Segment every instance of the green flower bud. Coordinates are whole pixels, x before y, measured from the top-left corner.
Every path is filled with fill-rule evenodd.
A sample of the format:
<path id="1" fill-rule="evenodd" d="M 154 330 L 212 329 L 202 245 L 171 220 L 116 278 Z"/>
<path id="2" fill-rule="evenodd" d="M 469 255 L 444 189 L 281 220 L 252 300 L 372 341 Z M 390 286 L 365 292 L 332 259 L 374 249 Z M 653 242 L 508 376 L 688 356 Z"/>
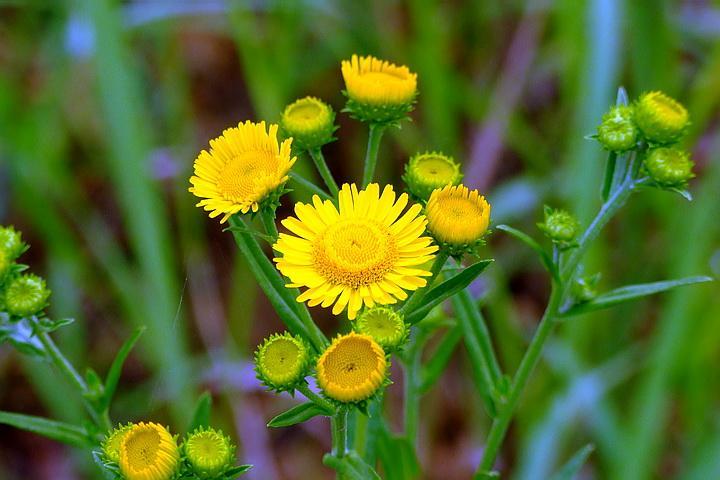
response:
<path id="1" fill-rule="evenodd" d="M 354 324 L 354 330 L 359 333 L 371 336 L 385 351 L 392 351 L 403 345 L 408 338 L 409 330 L 408 326 L 405 322 L 403 316 L 392 309 L 387 307 L 374 307 L 365 310 L 359 315 Z"/>
<path id="2" fill-rule="evenodd" d="M 285 108 L 280 121 L 280 125 L 285 135 L 293 138 L 293 146 L 303 150 L 318 148 L 334 140 L 333 133 L 338 128 L 334 125 L 335 113 L 329 105 L 314 97 L 306 97 L 296 101 Z"/>
<path id="3" fill-rule="evenodd" d="M 234 464 L 235 458 L 235 447 L 229 438 L 220 431 L 209 428 L 200 428 L 189 434 L 182 447 L 188 462 L 194 474 L 203 479 L 214 479 L 219 477 L 223 472 Z"/>
<path id="4" fill-rule="evenodd" d="M 255 369 L 259 380 L 265 384 L 269 389 L 277 391 L 293 391 L 304 379 L 308 373 L 311 358 L 309 348 L 303 340 L 286 332 L 282 334 L 274 334 L 267 338 L 258 347 L 255 354 Z"/>
<path id="5" fill-rule="evenodd" d="M 692 170 L 694 165 L 689 155 L 686 151 L 677 148 L 667 147 L 659 147 L 651 150 L 645 159 L 644 163 L 645 169 L 652 180 L 661 186 L 668 187 L 677 187 L 684 186 L 688 180 L 694 177 Z"/>
<path id="6" fill-rule="evenodd" d="M 43 279 L 33 274 L 19 276 L 10 280 L 6 285 L 4 298 L 7 312 L 13 315 L 21 317 L 27 317 L 36 314 L 41 311 L 47 306 L 49 297 L 51 293 Z"/>
<path id="7" fill-rule="evenodd" d="M 633 120 L 633 108 L 628 106 L 621 105 L 612 107 L 603 117 L 602 122 L 598 127 L 597 132 L 597 139 L 606 150 L 614 152 L 622 152 L 632 150 L 637 144 L 639 133 L 638 129 Z"/>
<path id="8" fill-rule="evenodd" d="M 448 185 L 454 186 L 459 184 L 463 176 L 460 170 L 460 165 L 453 160 L 452 158 L 437 152 L 428 152 L 421 154 L 417 154 L 411 158 L 405 167 L 405 172 L 402 178 L 411 194 L 421 200 L 428 200 L 433 190 L 444 187 Z"/>
<path id="9" fill-rule="evenodd" d="M 0 254 L 4 254 L 8 261 L 14 261 L 26 250 L 27 246 L 22 240 L 21 233 L 17 231 L 11 226 L 7 227 L 0 227 Z"/>
<path id="10" fill-rule="evenodd" d="M 672 98 L 659 91 L 644 93 L 636 103 L 634 118 L 637 125 L 647 140 L 652 143 L 661 144 L 673 143 L 680 139 L 689 124 L 689 115 L 684 106 Z"/>
<path id="11" fill-rule="evenodd" d="M 579 232 L 580 226 L 576 218 L 566 210 L 555 209 L 545 206 L 544 213 L 544 222 L 537 225 L 552 242 L 564 247 L 570 246 L 572 244 Z"/>
<path id="12" fill-rule="evenodd" d="M 2 284 L 9 273 L 10 273 L 13 262 L 4 252 L 0 251 L 0 286 Z"/>

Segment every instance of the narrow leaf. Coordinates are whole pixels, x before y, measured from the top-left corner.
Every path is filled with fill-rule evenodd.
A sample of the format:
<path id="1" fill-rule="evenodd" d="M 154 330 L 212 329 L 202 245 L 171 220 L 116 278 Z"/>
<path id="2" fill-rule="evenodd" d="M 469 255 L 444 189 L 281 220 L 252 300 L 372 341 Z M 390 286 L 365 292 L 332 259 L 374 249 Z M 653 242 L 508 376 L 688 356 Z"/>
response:
<path id="1" fill-rule="evenodd" d="M 231 468 L 224 473 L 223 478 L 226 480 L 233 480 L 252 469 L 254 465 L 242 465 L 236 466 Z"/>
<path id="2" fill-rule="evenodd" d="M 0 423 L 37 434 L 69 445 L 80 447 L 87 447 L 93 445 L 88 437 L 86 431 L 80 427 L 63 422 L 48 419 L 40 417 L 8 412 L 0 411 Z"/>
<path id="3" fill-rule="evenodd" d="M 526 244 L 529 247 L 537 253 L 543 265 L 547 271 L 557 279 L 558 277 L 558 271 L 552 259 L 545 249 L 535 240 L 524 232 L 504 224 L 496 227 L 496 229 L 507 233 Z"/>
<path id="4" fill-rule="evenodd" d="M 135 329 L 133 333 L 124 343 L 119 350 L 107 374 L 105 382 L 105 391 L 103 400 L 101 403 L 102 410 L 108 408 L 111 402 L 117 387 L 124 363 L 138 340 L 145 330 L 146 326 L 142 326 Z"/>
<path id="5" fill-rule="evenodd" d="M 422 368 L 421 375 L 420 392 L 425 393 L 434 385 L 445 369 L 454 351 L 462 336 L 462 332 L 460 326 L 455 326 L 448 331 L 442 339 L 430 358 L 426 365 Z"/>
<path id="6" fill-rule="evenodd" d="M 693 276 L 679 279 L 626 286 L 611 291 L 601 295 L 587 302 L 574 305 L 565 312 L 561 313 L 561 317 L 568 317 L 589 312 L 607 308 L 622 303 L 669 290 L 682 286 L 713 281 L 713 278 L 705 276 Z"/>
<path id="7" fill-rule="evenodd" d="M 619 106 L 627 106 L 629 103 L 629 98 L 626 89 L 622 86 L 621 85 L 618 89 L 616 97 L 616 105 Z"/>
<path id="8" fill-rule="evenodd" d="M 550 478 L 550 480 L 573 480 L 577 475 L 586 461 L 588 457 L 594 449 L 593 445 L 589 444 L 578 451 L 561 469 Z"/>
<path id="9" fill-rule="evenodd" d="M 281 427 L 285 427 L 301 423 L 319 415 L 329 415 L 330 413 L 318 405 L 312 402 L 307 402 L 296 406 L 276 416 L 268 423 L 268 427 L 278 428 Z"/>
<path id="10" fill-rule="evenodd" d="M 209 392 L 205 391 L 200 396 L 197 402 L 191 422 L 188 428 L 188 433 L 192 432 L 201 427 L 208 427 L 210 424 L 210 419 L 212 404 L 212 397 Z"/>
<path id="11" fill-rule="evenodd" d="M 369 465 L 354 451 L 349 451 L 343 457 L 339 458 L 327 453 L 323 458 L 323 463 L 328 466 L 336 470 L 344 480 L 381 480 L 381 478 L 373 468 Z"/>
<path id="12" fill-rule="evenodd" d="M 384 470 L 385 480 L 400 480 L 420 478 L 420 466 L 412 444 L 407 438 L 391 434 L 384 424 L 379 433 L 379 446 L 378 453 Z"/>
<path id="13" fill-rule="evenodd" d="M 454 294 L 464 289 L 486 268 L 495 260 L 487 259 L 475 263 L 466 268 L 456 275 L 446 280 L 437 286 L 431 289 L 423 298 L 421 305 L 411 312 L 407 312 L 405 319 L 409 324 L 414 324 L 422 320 L 435 307 Z"/>

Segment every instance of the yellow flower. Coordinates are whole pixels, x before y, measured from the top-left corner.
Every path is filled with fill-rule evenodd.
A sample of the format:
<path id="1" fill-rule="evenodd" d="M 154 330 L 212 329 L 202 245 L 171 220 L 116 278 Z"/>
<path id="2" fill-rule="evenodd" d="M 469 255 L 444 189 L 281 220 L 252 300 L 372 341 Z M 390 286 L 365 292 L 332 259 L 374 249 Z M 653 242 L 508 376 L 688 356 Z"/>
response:
<path id="1" fill-rule="evenodd" d="M 274 334 L 267 338 L 257 349 L 255 355 L 255 368 L 259 379 L 271 389 L 279 391 L 286 390 L 291 390 L 304 380 L 307 373 L 310 356 L 308 347 L 303 341 L 287 332 L 283 334 Z"/>
<path id="2" fill-rule="evenodd" d="M 370 335 L 351 333 L 337 337 L 318 360 L 316 369 L 317 373 L 318 385 L 329 398 L 345 403 L 360 402 L 369 398 L 382 386 L 386 379 L 388 363 L 384 351 Z"/>
<path id="3" fill-rule="evenodd" d="M 220 431 L 209 428 L 201 428 L 188 435 L 187 440 L 182 445 L 188 461 L 192 467 L 194 473 L 198 474 L 202 478 L 206 478 L 215 477 L 234 463 L 234 457 L 235 447 L 227 436 Z"/>
<path id="4" fill-rule="evenodd" d="M 388 122 L 402 119 L 411 109 L 417 93 L 417 75 L 413 73 L 405 66 L 398 66 L 371 56 L 359 57 L 353 54 L 351 59 L 342 61 L 342 73 L 345 83 L 348 100 L 347 109 L 357 118 L 363 121 Z"/>
<path id="5" fill-rule="evenodd" d="M 460 170 L 460 166 L 452 158 L 437 152 L 418 154 L 412 157 L 406 165 L 403 178 L 410 192 L 416 197 L 423 200 L 427 200 L 431 194 L 433 190 L 449 185 L 457 185 L 461 180 L 463 175 Z"/>
<path id="6" fill-rule="evenodd" d="M 120 446 L 119 463 L 122 474 L 128 480 L 170 480 L 176 472 L 179 464 L 180 456 L 179 449 L 174 438 L 164 427 L 155 423 L 145 423 L 141 422 L 133 426 L 124 436 Z"/>
<path id="7" fill-rule="evenodd" d="M 653 91 L 642 95 L 635 104 L 634 120 L 647 140 L 656 143 L 663 144 L 672 143 L 680 139 L 689 124 L 689 114 L 683 105 L 660 91 Z"/>
<path id="8" fill-rule="evenodd" d="M 225 222 L 236 213 L 257 212 L 261 203 L 273 194 L 287 181 L 289 171 L 297 157 L 291 157 L 291 138 L 279 144 L 277 137 L 278 125 L 271 124 L 267 132 L 265 122 L 255 123 L 249 121 L 223 131 L 222 136 L 210 141 L 210 152 L 203 150 L 196 159 L 194 165 L 194 175 L 190 179 L 192 186 L 188 190 L 198 197 L 203 198 L 197 205 L 210 212 L 211 219 L 222 214 L 221 224 Z"/>
<path id="9" fill-rule="evenodd" d="M 428 230 L 440 245 L 448 249 L 452 255 L 457 255 L 465 251 L 471 250 L 480 242 L 488 227 L 490 218 L 490 206 L 482 195 L 476 190 L 471 191 L 464 185 L 449 186 L 433 191 L 427 205 Z"/>
<path id="10" fill-rule="evenodd" d="M 108 460 L 116 463 L 119 461 L 120 453 L 120 447 L 124 438 L 126 433 L 133 428 L 134 424 L 128 424 L 126 425 L 120 425 L 111 431 L 109 435 L 106 438 L 102 445 L 102 450 L 105 456 Z"/>
<path id="11" fill-rule="evenodd" d="M 319 147 L 334 140 L 333 133 L 337 128 L 334 124 L 335 114 L 329 105 L 314 97 L 306 97 L 296 101 L 285 108 L 281 118 L 280 124 L 284 134 L 292 137 L 296 148 L 311 149 Z"/>
<path id="12" fill-rule="evenodd" d="M 281 223 L 295 235 L 282 233 L 273 248 L 284 256 L 274 259 L 279 270 L 292 281 L 287 287 L 308 287 L 296 300 L 314 306 L 319 304 L 326 308 L 334 304 L 333 314 L 338 315 L 347 308 L 349 318 L 353 320 L 364 303 L 369 308 L 376 304 L 392 304 L 407 298 L 406 290 L 415 290 L 426 285 L 425 277 L 432 274 L 422 266 L 434 258 L 437 246 L 431 245 L 432 239 L 423 235 L 426 223 L 419 204 L 413 205 L 401 216 L 408 202 L 407 193 L 396 198 L 392 186 L 385 186 L 381 196 L 378 184 L 370 184 L 366 190 L 359 191 L 355 185 L 344 184 L 339 194 L 339 209 L 329 200 L 323 202 L 318 196 L 313 196 L 313 204 L 296 203 L 295 208 L 296 217 L 288 217 Z"/>

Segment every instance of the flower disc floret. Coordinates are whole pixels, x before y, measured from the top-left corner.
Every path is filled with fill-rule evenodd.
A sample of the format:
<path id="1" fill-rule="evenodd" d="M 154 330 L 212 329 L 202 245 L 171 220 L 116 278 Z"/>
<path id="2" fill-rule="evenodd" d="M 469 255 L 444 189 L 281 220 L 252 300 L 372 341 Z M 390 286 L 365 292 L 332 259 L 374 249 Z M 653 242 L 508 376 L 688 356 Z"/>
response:
<path id="1" fill-rule="evenodd" d="M 684 133 L 689 123 L 689 115 L 684 106 L 672 98 L 659 91 L 653 91 L 642 95 L 635 105 L 635 122 L 647 140 L 657 144 L 666 144 L 676 142 Z"/>
<path id="2" fill-rule="evenodd" d="M 307 289 L 296 299 L 311 306 L 320 305 L 325 308 L 333 305 L 332 313 L 337 316 L 346 309 L 351 320 L 355 318 L 363 304 L 368 307 L 391 304 L 407 298 L 406 290 L 415 290 L 426 285 L 425 278 L 432 273 L 423 266 L 433 259 L 438 247 L 431 245 L 432 238 L 423 236 L 427 219 L 420 213 L 422 206 L 415 204 L 403 214 L 408 201 L 408 194 L 402 194 L 396 199 L 392 186 L 386 186 L 381 193 L 378 184 L 371 184 L 364 190 L 359 191 L 355 185 L 344 184 L 339 194 L 338 206 L 327 200 L 323 202 L 318 196 L 313 196 L 313 204 L 296 203 L 295 208 L 296 217 L 288 217 L 281 222 L 292 234 L 282 233 L 274 247 L 283 256 L 274 259 L 279 270 L 290 279 L 289 288 L 303 287 Z"/>
<path id="3" fill-rule="evenodd" d="M 405 117 L 412 109 L 417 93 L 417 75 L 413 73 L 405 66 L 400 66 L 369 56 L 360 57 L 354 54 L 350 60 L 342 61 L 342 73 L 345 83 L 345 93 L 348 98 L 346 109 L 356 118 L 362 121 L 381 123 L 397 121 Z"/>
<path id="4" fill-rule="evenodd" d="M 26 250 L 27 246 L 22 240 L 21 232 L 15 230 L 11 225 L 7 227 L 0 227 L 0 255 L 4 256 L 9 263 L 15 260 Z"/>
<path id="5" fill-rule="evenodd" d="M 334 125 L 335 113 L 329 105 L 314 97 L 305 97 L 294 102 L 286 107 L 281 117 L 280 126 L 285 135 L 293 138 L 295 148 L 308 150 L 320 147 L 334 140 L 333 134 L 337 127 Z"/>
<path id="6" fill-rule="evenodd" d="M 201 428 L 189 434 L 183 445 L 183 449 L 186 458 L 191 467 L 192 471 L 201 478 L 206 479 L 215 478 L 234 463 L 235 447 L 229 438 L 220 431 L 209 428 Z"/>
<path id="7" fill-rule="evenodd" d="M 396 349 L 404 343 L 407 339 L 409 331 L 408 327 L 402 315 L 390 308 L 389 307 L 376 307 L 364 310 L 358 317 L 354 325 L 355 330 L 359 333 L 371 336 L 384 350 L 388 351 Z"/>
<path id="8" fill-rule="evenodd" d="M 695 163 L 690 159 L 688 152 L 677 148 L 667 147 L 659 147 L 651 150 L 648 154 L 644 162 L 645 169 L 652 180 L 659 185 L 665 187 L 681 187 L 685 186 L 688 180 L 694 177 L 692 170 Z"/>
<path id="9" fill-rule="evenodd" d="M 310 352 L 306 343 L 288 332 L 281 334 L 274 334 L 264 340 L 255 352 L 255 366 L 258 377 L 268 388 L 278 391 L 291 390 L 297 387 L 299 383 L 303 382 L 308 370 L 310 359 Z"/>
<path id="10" fill-rule="evenodd" d="M 463 176 L 460 170 L 460 165 L 453 160 L 452 158 L 437 152 L 427 152 L 422 154 L 418 154 L 412 157 L 406 165 L 403 179 L 407 186 L 409 191 L 417 198 L 423 200 L 427 200 L 435 189 L 450 185 L 455 185 L 459 184 Z"/>
<path id="11" fill-rule="evenodd" d="M 639 131 L 633 119 L 633 107 L 622 105 L 612 107 L 603 117 L 602 121 L 597 130 L 597 138 L 600 143 L 606 150 L 619 153 L 634 149 L 636 147 L 639 135 Z"/>
<path id="12" fill-rule="evenodd" d="M 27 317 L 39 313 L 47 306 L 49 297 L 51 293 L 47 287 L 44 279 L 34 274 L 29 274 L 11 278 L 5 285 L 4 301 L 7 312 L 13 315 L 21 317 Z"/>
<path id="13" fill-rule="evenodd" d="M 188 191 L 203 199 L 197 205 L 212 213 L 208 215 L 212 218 L 222 215 L 221 223 L 226 222 L 232 215 L 239 213 L 257 212 L 264 202 L 275 203 L 288 177 L 289 170 L 296 161 L 296 157 L 291 157 L 291 138 L 279 143 L 277 137 L 278 125 L 272 124 L 267 130 L 265 122 L 255 123 L 247 121 L 233 128 L 226 129 L 220 137 L 210 141 L 210 151 L 203 150 L 194 162 L 194 175 L 190 179 L 191 186 Z"/>
<path id="14" fill-rule="evenodd" d="M 120 454 L 120 447 L 125 436 L 133 427 L 135 425 L 130 423 L 126 425 L 119 425 L 108 434 L 102 445 L 102 452 L 106 460 L 117 463 L 119 462 Z"/>
<path id="15" fill-rule="evenodd" d="M 135 425 L 125 434 L 120 446 L 119 462 L 120 470 L 126 480 L 171 480 L 179 468 L 180 452 L 175 440 L 168 430 L 159 424 L 142 422 Z"/>
<path id="16" fill-rule="evenodd" d="M 342 403 L 358 403 L 370 398 L 382 387 L 386 380 L 388 364 L 385 353 L 378 343 L 370 336 L 351 332 L 351 333 L 337 337 L 317 361 L 317 375 L 318 385 L 329 398 Z"/>
<path id="17" fill-rule="evenodd" d="M 439 244 L 452 255 L 473 251 L 482 241 L 482 237 L 487 231 L 489 224 L 491 207 L 482 195 L 476 190 L 470 190 L 465 185 L 449 186 L 434 190 L 428 201 L 426 212 L 428 223 L 427 229 Z"/>

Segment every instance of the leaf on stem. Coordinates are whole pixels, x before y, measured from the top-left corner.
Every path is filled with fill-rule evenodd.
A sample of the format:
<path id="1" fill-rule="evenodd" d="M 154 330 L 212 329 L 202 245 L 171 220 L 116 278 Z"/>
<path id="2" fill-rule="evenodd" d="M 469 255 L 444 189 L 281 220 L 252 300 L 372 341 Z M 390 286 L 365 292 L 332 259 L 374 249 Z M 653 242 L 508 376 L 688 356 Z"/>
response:
<path id="1" fill-rule="evenodd" d="M 266 426 L 276 428 L 290 426 L 304 422 L 316 416 L 323 415 L 327 416 L 333 414 L 330 412 L 313 402 L 307 402 L 296 406 L 274 417 Z"/>
<path id="2" fill-rule="evenodd" d="M 384 470 L 385 480 L 402 480 L 421 477 L 421 469 L 411 441 L 406 437 L 394 435 L 389 432 L 386 425 L 383 425 L 379 432 L 378 447 L 378 453 Z"/>
<path id="3" fill-rule="evenodd" d="M 410 324 L 414 324 L 422 320 L 435 307 L 454 294 L 464 289 L 486 268 L 495 260 L 487 259 L 475 263 L 466 268 L 455 276 L 445 281 L 433 288 L 424 296 L 420 305 L 412 311 L 406 313 L 405 320 Z"/>
<path id="4" fill-rule="evenodd" d="M 427 392 L 437 381 L 446 367 L 454 351 L 462 336 L 462 332 L 460 326 L 454 326 L 444 336 L 426 364 L 422 368 L 420 376 L 420 385 L 419 389 L 421 393 Z"/>
<path id="5" fill-rule="evenodd" d="M 67 423 L 29 415 L 0 411 L 0 423 L 37 434 L 69 445 L 80 447 L 88 447 L 94 444 L 83 428 Z"/>
<path id="6" fill-rule="evenodd" d="M 573 480 L 577 475 L 591 453 L 595 449 L 591 443 L 582 448 L 556 473 L 549 480 Z"/>
<path id="7" fill-rule="evenodd" d="M 682 286 L 713 281 L 713 278 L 705 276 L 694 276 L 679 279 L 632 285 L 619 288 L 598 296 L 590 301 L 573 305 L 565 311 L 561 312 L 560 317 L 564 318 L 607 308 L 622 303 L 669 290 Z"/>
<path id="8" fill-rule="evenodd" d="M 496 229 L 507 233 L 526 244 L 529 247 L 537 253 L 544 267 L 556 280 L 560 277 L 557 268 L 548 252 L 535 240 L 533 238 L 521 231 L 512 227 L 503 224 L 496 227 Z"/>
<path id="9" fill-rule="evenodd" d="M 233 467 L 227 470 L 223 475 L 223 480 L 233 480 L 247 472 L 253 468 L 253 465 L 242 465 Z"/>
<path id="10" fill-rule="evenodd" d="M 205 390 L 200 396 L 197 401 L 192 419 L 187 431 L 192 432 L 201 427 L 206 427 L 210 426 L 210 418 L 212 406 L 212 397 L 210 393 Z"/>
<path id="11" fill-rule="evenodd" d="M 11 344 L 15 349 L 24 354 L 38 358 L 44 358 L 45 354 L 45 348 L 35 334 L 34 327 L 26 317 L 18 321 L 9 321 L 0 323 L 0 344 L 7 342 Z"/>
<path id="12" fill-rule="evenodd" d="M 323 463 L 328 466 L 334 469 L 346 480 L 381 480 L 381 478 L 373 468 L 369 465 L 354 451 L 349 451 L 343 456 L 339 458 L 331 454 L 326 454 L 323 458 Z"/>
<path id="13" fill-rule="evenodd" d="M 109 407 L 117 387 L 124 363 L 131 351 L 147 327 L 141 326 L 134 330 L 133 334 L 127 339 L 119 350 L 107 374 L 105 382 L 105 391 L 101 406 L 103 410 Z"/>

